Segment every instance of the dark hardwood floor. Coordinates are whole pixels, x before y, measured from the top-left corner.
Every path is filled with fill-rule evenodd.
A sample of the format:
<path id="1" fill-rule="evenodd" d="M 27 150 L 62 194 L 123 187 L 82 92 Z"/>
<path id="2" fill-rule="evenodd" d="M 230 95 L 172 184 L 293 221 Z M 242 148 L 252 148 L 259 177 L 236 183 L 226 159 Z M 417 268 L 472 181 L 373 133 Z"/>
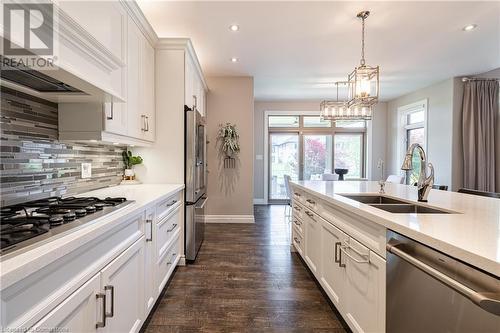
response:
<path id="1" fill-rule="evenodd" d="M 290 252 L 287 228 L 283 212 L 284 206 L 255 206 L 255 224 L 207 224 L 205 240 L 195 263 L 185 267 L 179 267 L 145 326 L 144 331 L 149 333 L 180 332 L 346 332 L 330 304 L 320 290 L 311 274 L 302 263 L 297 254 Z"/>

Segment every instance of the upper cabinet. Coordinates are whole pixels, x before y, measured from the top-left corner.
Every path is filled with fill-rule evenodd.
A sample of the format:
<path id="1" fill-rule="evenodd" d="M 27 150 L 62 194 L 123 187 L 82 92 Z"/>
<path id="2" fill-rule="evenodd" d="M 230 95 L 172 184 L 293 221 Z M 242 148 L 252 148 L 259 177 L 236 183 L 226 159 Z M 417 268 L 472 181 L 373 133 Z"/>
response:
<path id="1" fill-rule="evenodd" d="M 82 2 L 77 1 L 68 3 L 63 1 L 60 6 L 64 10 L 94 37 L 98 41 L 106 45 L 109 55 L 117 61 L 121 61 L 125 64 L 120 77 L 115 83 L 119 88 L 123 101 L 113 100 L 101 103 L 59 103 L 59 134 L 61 140 L 94 140 L 141 146 L 147 146 L 155 142 L 155 52 L 151 39 L 134 10 L 134 2 L 95 2 L 91 9 L 86 10 Z M 100 22 L 107 14 L 111 17 L 107 22 Z"/>
<path id="2" fill-rule="evenodd" d="M 195 61 L 192 55 L 188 53 L 185 60 L 185 103 L 188 107 L 193 108 L 197 110 L 203 115 L 205 115 L 205 86 L 202 73 L 200 71 L 195 65 Z"/>

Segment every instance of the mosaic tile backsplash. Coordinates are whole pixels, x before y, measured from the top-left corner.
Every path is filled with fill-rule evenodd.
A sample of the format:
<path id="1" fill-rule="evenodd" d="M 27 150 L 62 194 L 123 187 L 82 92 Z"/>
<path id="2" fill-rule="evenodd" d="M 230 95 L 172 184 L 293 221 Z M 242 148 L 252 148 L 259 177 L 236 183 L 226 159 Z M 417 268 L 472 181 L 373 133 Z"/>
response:
<path id="1" fill-rule="evenodd" d="M 57 104 L 6 88 L 1 87 L 0 160 L 1 206 L 9 205 L 52 196 L 68 196 L 120 183 L 123 170 L 123 164 L 121 155 L 125 147 L 84 142 L 58 142 L 58 117 Z M 92 164 L 92 178 L 81 179 L 81 165 L 84 161 Z"/>

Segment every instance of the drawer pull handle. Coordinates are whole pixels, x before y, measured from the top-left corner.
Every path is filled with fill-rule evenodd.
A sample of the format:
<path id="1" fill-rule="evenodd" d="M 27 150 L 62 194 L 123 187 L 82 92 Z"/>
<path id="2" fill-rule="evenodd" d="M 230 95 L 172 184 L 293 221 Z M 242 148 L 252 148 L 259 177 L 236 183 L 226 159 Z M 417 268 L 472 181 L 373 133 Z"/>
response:
<path id="1" fill-rule="evenodd" d="M 370 263 L 369 254 L 365 254 L 367 255 L 361 253 L 348 245 L 347 245 L 339 247 L 341 252 L 342 252 L 348 257 L 352 260 L 357 263 Z M 347 249 L 351 249 L 352 250 L 358 255 L 364 259 L 361 260 L 357 259 L 350 254 L 347 250 Z"/>
<path id="2" fill-rule="evenodd" d="M 316 202 L 310 199 L 308 199 L 305 201 L 312 205 L 316 204 L 314 203 Z"/>
<path id="3" fill-rule="evenodd" d="M 167 207 L 169 207 L 173 205 L 177 202 L 177 200 L 173 200 L 171 203 L 167 204 Z"/>
<path id="4" fill-rule="evenodd" d="M 167 232 L 168 233 L 173 231 L 177 226 L 176 222 L 174 225 L 173 223 L 173 227 L 172 225 L 171 229 L 168 229 Z"/>
<path id="5" fill-rule="evenodd" d="M 297 211 L 299 211 L 300 213 L 301 209 L 301 208 L 297 206 L 292 207 Z"/>
<path id="6" fill-rule="evenodd" d="M 300 244 L 301 243 L 299 239 L 296 237 L 294 237 L 294 241 L 298 244 Z"/>
<path id="7" fill-rule="evenodd" d="M 109 289 L 111 293 L 111 308 L 109 313 L 105 312 L 105 317 L 109 317 L 110 318 L 114 316 L 114 286 L 110 285 L 106 285 L 104 288 L 105 292 L 106 293 Z"/>
<path id="8" fill-rule="evenodd" d="M 303 224 L 298 221 L 298 220 L 294 220 L 294 224 L 298 226 L 302 225 Z"/>
<path id="9" fill-rule="evenodd" d="M 150 225 L 150 237 L 145 239 L 146 242 L 149 242 L 153 240 L 153 221 L 152 219 L 148 219 L 147 218 L 146 223 Z"/>
<path id="10" fill-rule="evenodd" d="M 305 211 L 306 215 L 307 215 L 312 218 L 314 217 L 313 213 L 309 212 L 310 211 Z"/>
<path id="11" fill-rule="evenodd" d="M 302 196 L 299 194 L 300 193 L 294 192 L 294 195 L 298 197 Z"/>
<path id="12" fill-rule="evenodd" d="M 102 299 L 102 306 L 101 317 L 101 321 L 96 323 L 96 328 L 101 328 L 106 326 L 106 294 L 104 293 L 99 293 L 97 294 L 96 295 L 96 300 Z"/>

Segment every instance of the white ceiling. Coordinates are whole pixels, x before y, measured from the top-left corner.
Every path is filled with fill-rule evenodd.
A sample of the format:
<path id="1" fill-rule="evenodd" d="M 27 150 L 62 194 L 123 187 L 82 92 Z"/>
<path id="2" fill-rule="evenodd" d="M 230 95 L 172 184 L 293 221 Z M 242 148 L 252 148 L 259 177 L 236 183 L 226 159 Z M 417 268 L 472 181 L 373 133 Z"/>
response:
<path id="1" fill-rule="evenodd" d="M 152 26 L 160 37 L 191 37 L 205 76 L 254 76 L 256 100 L 281 100 L 294 99 L 301 100 L 331 98 L 335 96 L 332 82 L 342 80 L 359 63 L 361 23 L 355 16 L 358 11 L 368 9 L 372 15 L 367 19 L 366 54 L 367 65 L 381 65 L 381 100 L 389 100 L 417 89 L 451 77 L 485 72 L 500 67 L 500 2 L 276 2 L 227 2 L 148 1 L 140 0 L 139 4 Z M 478 24 L 478 28 L 470 32 L 464 32 L 461 28 L 470 23 Z M 240 25 L 240 32 L 231 32 L 228 26 L 235 23 Z M 229 60 L 233 57 L 239 58 L 239 62 L 233 63 Z"/>

